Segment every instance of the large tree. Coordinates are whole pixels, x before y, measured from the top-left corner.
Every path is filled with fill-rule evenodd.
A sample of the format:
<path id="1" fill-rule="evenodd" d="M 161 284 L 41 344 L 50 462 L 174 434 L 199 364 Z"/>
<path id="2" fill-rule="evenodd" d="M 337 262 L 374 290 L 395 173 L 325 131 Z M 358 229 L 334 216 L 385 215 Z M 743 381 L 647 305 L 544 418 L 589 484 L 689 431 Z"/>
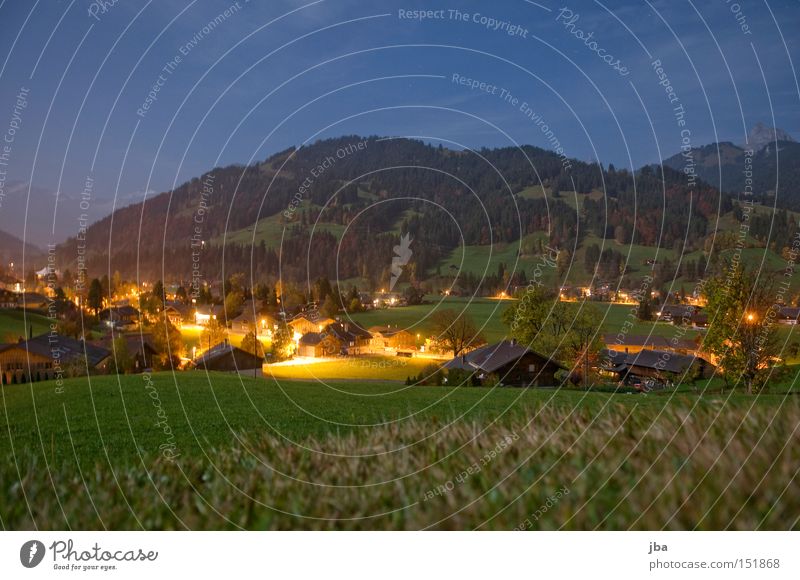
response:
<path id="1" fill-rule="evenodd" d="M 184 353 L 184 346 L 182 334 L 178 328 L 172 324 L 166 316 L 161 316 L 159 320 L 152 327 L 154 346 L 157 352 L 154 362 L 156 367 L 162 369 L 176 369 L 180 364 L 180 358 Z"/>
<path id="2" fill-rule="evenodd" d="M 92 310 L 96 317 L 103 304 L 103 292 L 101 283 L 99 279 L 95 278 L 91 280 L 91 281 L 88 293 L 87 300 L 88 305 Z"/>
<path id="3" fill-rule="evenodd" d="M 721 273 L 708 280 L 704 286 L 704 294 L 707 301 L 706 312 L 709 318 L 709 327 L 703 344 L 704 348 L 714 356 L 728 386 L 736 386 L 741 380 L 749 394 L 759 393 L 765 388 L 768 379 L 781 369 L 775 367 L 781 353 L 775 320 L 780 305 L 775 302 L 779 294 L 779 286 L 774 276 L 768 272 L 745 268 L 738 262 L 721 269 Z"/>
<path id="4" fill-rule="evenodd" d="M 510 326 L 511 335 L 521 343 L 551 358 L 582 369 L 581 373 L 585 385 L 588 381 L 590 361 L 600 348 L 600 329 L 602 317 L 595 307 L 588 302 L 561 302 L 554 293 L 548 292 L 540 287 L 533 286 L 527 289 L 516 304 L 504 312 L 503 319 Z"/>
<path id="5" fill-rule="evenodd" d="M 271 341 L 271 353 L 275 362 L 284 360 L 290 358 L 292 349 L 292 334 L 291 330 L 285 322 L 280 322 L 273 333 Z"/>
<path id="6" fill-rule="evenodd" d="M 485 344 L 485 340 L 471 318 L 465 313 L 460 313 L 453 309 L 437 310 L 431 317 L 433 334 L 435 340 L 443 350 L 451 351 L 454 357 L 458 356 L 462 351 L 470 350 Z"/>
<path id="7" fill-rule="evenodd" d="M 227 328 L 216 318 L 211 318 L 202 330 L 200 337 L 200 345 L 201 349 L 209 349 L 224 341 L 227 337 Z"/>
<path id="8" fill-rule="evenodd" d="M 256 356 L 264 357 L 264 349 L 263 345 L 257 337 L 254 331 L 251 330 L 244 335 L 240 347 L 244 351 L 257 355 Z"/>

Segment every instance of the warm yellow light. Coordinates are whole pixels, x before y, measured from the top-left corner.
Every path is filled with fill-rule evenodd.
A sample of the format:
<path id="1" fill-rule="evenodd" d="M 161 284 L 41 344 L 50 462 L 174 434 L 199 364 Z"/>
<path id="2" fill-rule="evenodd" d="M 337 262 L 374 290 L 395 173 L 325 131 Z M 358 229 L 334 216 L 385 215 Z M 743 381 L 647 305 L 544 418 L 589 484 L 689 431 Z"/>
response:
<path id="1" fill-rule="evenodd" d="M 750 323 L 751 322 L 755 319 L 755 317 L 752 313 L 748 313 L 747 315 L 747 319 Z"/>

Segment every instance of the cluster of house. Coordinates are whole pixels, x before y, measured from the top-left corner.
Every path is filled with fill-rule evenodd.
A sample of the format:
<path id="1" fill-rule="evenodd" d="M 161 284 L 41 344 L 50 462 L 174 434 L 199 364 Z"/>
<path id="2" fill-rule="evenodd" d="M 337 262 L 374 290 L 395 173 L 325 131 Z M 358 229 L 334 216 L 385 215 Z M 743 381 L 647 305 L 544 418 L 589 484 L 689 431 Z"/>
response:
<path id="1" fill-rule="evenodd" d="M 17 384 L 60 379 L 77 374 L 96 373 L 106 373 L 113 363 L 112 338 L 107 336 L 97 340 L 88 342 L 50 332 L 14 343 L 0 345 L 0 384 Z M 140 371 L 152 367 L 152 361 L 157 352 L 149 334 L 124 335 L 128 354 L 131 358 L 134 371 Z"/>

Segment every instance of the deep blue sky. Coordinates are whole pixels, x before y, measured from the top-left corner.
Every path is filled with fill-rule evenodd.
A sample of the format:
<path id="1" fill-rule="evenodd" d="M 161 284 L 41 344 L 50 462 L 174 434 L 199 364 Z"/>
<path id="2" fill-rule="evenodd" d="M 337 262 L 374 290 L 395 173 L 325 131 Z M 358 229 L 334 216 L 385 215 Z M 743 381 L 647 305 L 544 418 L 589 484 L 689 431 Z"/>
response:
<path id="1" fill-rule="evenodd" d="M 245 2 L 210 32 L 202 29 L 234 1 L 121 0 L 93 19 L 89 14 L 93 1 L 0 0 L 0 77 L 0 134 L 6 134 L 20 87 L 30 90 L 8 164 L 0 227 L 18 234 L 23 226 L 16 204 L 32 182 L 32 207 L 56 190 L 62 196 L 56 238 L 76 228 L 69 218 L 88 174 L 94 177 L 93 220 L 107 213 L 116 194 L 118 206 L 141 200 L 145 191 L 160 192 L 217 165 L 248 163 L 309 139 L 345 134 L 418 135 L 474 147 L 527 143 L 552 148 L 540 128 L 519 110 L 523 101 L 548 124 L 570 157 L 636 167 L 677 153 L 682 137 L 664 88 L 650 63 L 659 58 L 685 112 L 692 146 L 726 139 L 742 144 L 748 129 L 757 122 L 776 125 L 800 137 L 800 96 L 793 66 L 800 66 L 800 2 L 740 0 L 739 20 L 727 0 L 593 1 L 507 0 L 500 2 L 322 1 L 311 4 L 297 0 Z M 574 23 L 631 72 L 623 77 L 567 29 L 558 12 L 565 7 L 580 17 Z M 506 89 L 520 101 L 516 105 L 452 82 L 455 73 Z M 144 117 L 136 115 L 163 69 L 178 54 L 183 60 L 164 79 L 156 100 Z M 477 13 L 527 30 L 526 38 L 490 30 L 470 17 Z M 399 18 L 399 10 L 445 10 L 445 18 L 419 22 Z M 446 10 L 456 8 L 470 15 L 468 22 L 452 20 Z M 184 57 L 178 49 L 194 39 L 198 42 Z"/>

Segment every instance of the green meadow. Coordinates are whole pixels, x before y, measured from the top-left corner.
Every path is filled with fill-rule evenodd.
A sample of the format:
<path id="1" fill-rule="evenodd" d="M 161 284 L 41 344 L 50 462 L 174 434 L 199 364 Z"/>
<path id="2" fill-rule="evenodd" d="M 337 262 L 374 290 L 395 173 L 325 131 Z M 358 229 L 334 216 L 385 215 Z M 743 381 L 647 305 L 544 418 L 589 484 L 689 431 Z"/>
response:
<path id="1" fill-rule="evenodd" d="M 790 384 L 776 385 L 757 398 L 736 392 L 721 392 L 717 383 L 681 387 L 678 392 L 645 395 L 556 389 L 408 387 L 394 383 L 273 381 L 218 373 L 186 372 L 70 379 L 59 393 L 54 382 L 3 386 L 0 419 L 0 522 L 4 529 L 562 529 L 797 529 L 800 507 L 795 478 L 800 459 L 798 391 Z"/>

